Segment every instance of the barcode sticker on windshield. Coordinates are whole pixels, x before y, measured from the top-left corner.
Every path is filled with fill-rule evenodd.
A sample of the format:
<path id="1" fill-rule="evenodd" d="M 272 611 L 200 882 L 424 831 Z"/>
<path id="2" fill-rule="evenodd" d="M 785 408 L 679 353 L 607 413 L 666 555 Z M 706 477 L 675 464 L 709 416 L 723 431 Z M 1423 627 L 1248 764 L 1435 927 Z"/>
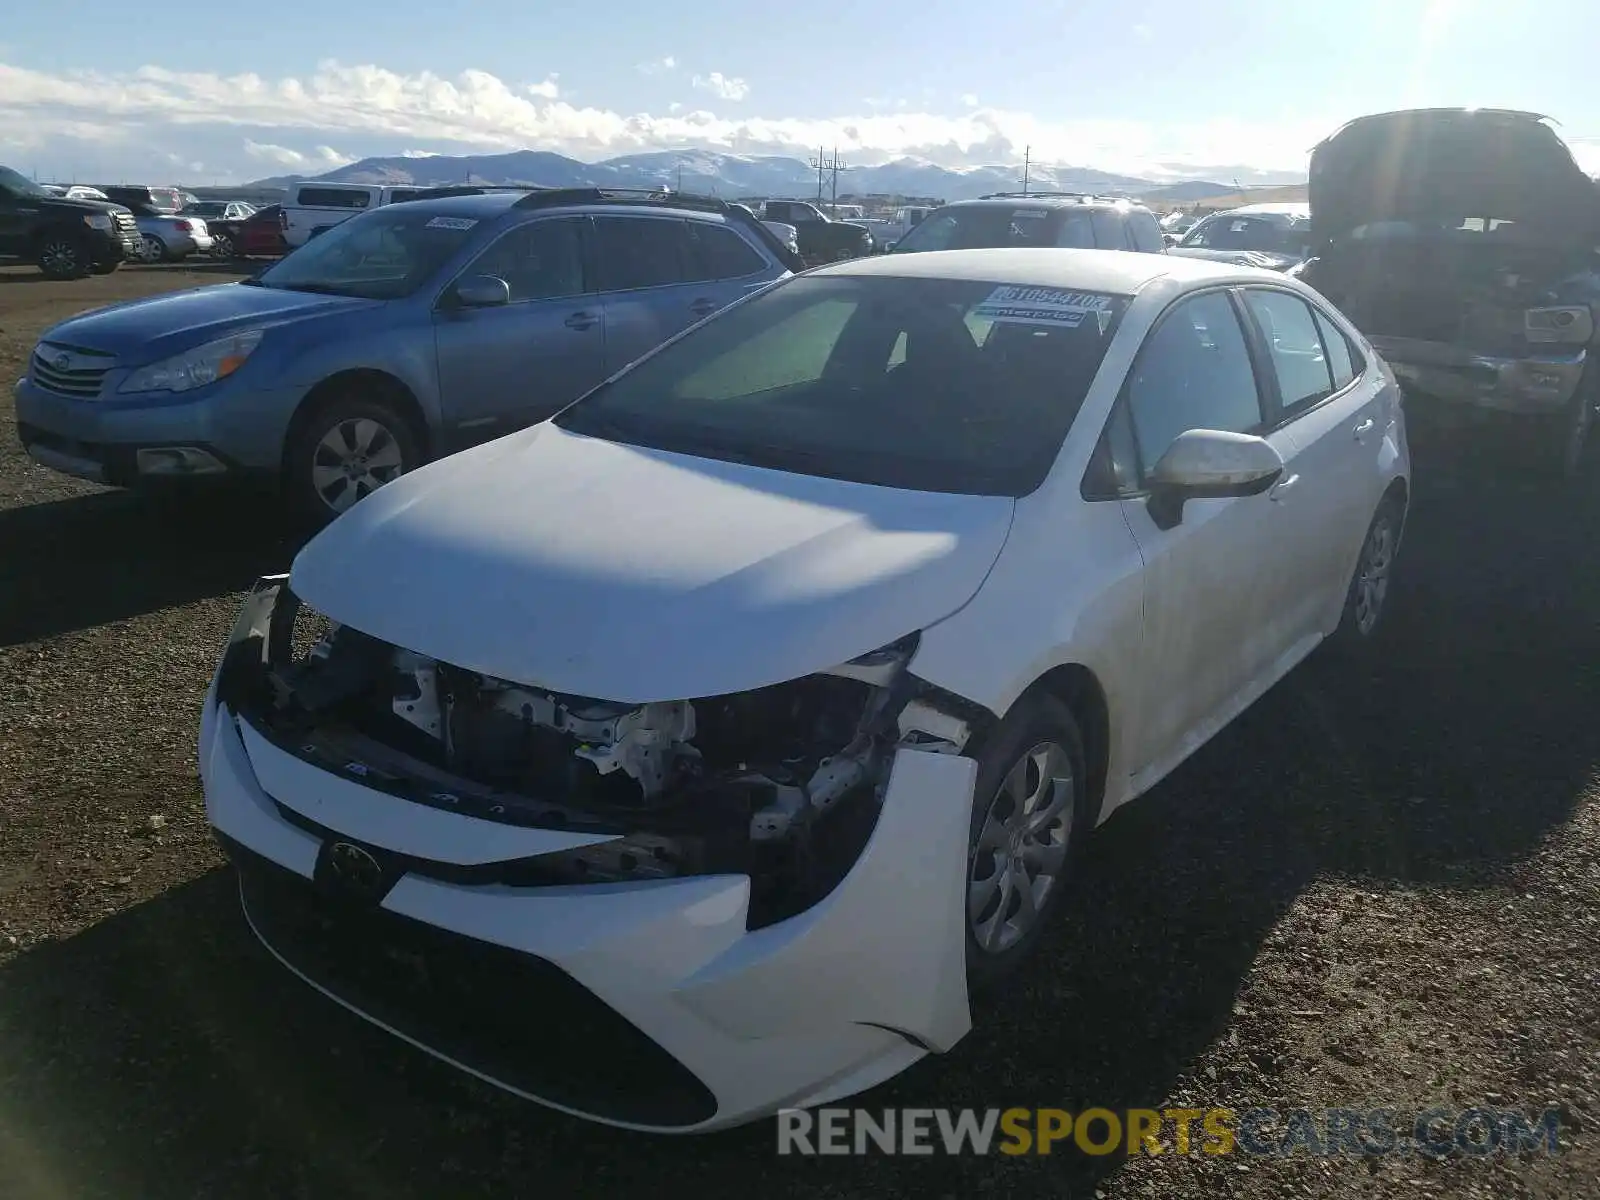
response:
<path id="1" fill-rule="evenodd" d="M 1046 324 L 1077 328 L 1088 313 L 1109 314 L 1112 304 L 1112 296 L 1061 289 L 1003 285 L 995 289 L 973 312 L 973 316 L 999 323 Z M 1102 316 L 1099 321 L 1103 329 L 1107 320 Z"/>
<path id="2" fill-rule="evenodd" d="M 433 218 L 427 222 L 426 228 L 438 228 L 456 230 L 470 230 L 479 222 L 475 219 L 439 216 Z"/>

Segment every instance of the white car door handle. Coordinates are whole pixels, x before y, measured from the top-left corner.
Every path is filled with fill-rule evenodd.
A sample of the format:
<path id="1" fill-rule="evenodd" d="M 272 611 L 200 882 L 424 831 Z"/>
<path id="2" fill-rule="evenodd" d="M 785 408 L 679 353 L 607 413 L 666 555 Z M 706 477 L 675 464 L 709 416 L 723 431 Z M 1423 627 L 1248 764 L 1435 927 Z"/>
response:
<path id="1" fill-rule="evenodd" d="M 1355 437 L 1358 441 L 1364 438 L 1375 426 L 1375 422 L 1372 418 L 1368 418 L 1356 426 L 1353 431 Z"/>
<path id="2" fill-rule="evenodd" d="M 1269 494 L 1269 499 L 1276 501 L 1283 500 L 1284 494 L 1294 487 L 1300 478 L 1297 473 L 1283 478 L 1272 488 Z"/>

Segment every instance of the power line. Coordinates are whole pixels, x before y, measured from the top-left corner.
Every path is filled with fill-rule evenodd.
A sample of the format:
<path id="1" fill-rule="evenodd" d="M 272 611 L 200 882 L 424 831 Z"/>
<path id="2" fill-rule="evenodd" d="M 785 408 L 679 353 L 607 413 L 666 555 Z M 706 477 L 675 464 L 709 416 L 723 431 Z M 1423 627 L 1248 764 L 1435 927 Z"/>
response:
<path id="1" fill-rule="evenodd" d="M 817 200 L 819 204 L 822 202 L 825 174 L 831 174 L 831 191 L 832 201 L 836 206 L 838 193 L 838 176 L 840 172 L 848 170 L 848 165 L 841 161 L 835 148 L 830 159 L 824 157 L 822 150 L 819 146 L 819 154 L 808 164 L 818 172 L 817 191 Z"/>

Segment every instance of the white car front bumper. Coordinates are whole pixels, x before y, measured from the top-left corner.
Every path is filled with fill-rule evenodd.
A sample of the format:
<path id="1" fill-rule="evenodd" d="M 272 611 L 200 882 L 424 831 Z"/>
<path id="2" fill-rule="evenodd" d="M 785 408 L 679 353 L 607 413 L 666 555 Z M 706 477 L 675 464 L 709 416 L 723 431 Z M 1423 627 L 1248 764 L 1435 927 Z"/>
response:
<path id="1" fill-rule="evenodd" d="M 853 868 L 833 891 L 806 912 L 762 929 L 746 930 L 749 877 L 726 875 L 582 886 L 472 886 L 414 872 L 405 874 L 372 910 L 327 920 L 311 879 L 323 842 L 339 840 L 468 865 L 562 849 L 574 839 L 558 831 L 507 826 L 423 807 L 322 770 L 279 748 L 216 702 L 212 694 L 202 723 L 200 757 L 208 817 L 238 865 L 247 918 L 260 940 L 289 968 L 339 1003 L 448 1062 L 529 1099 L 609 1124 L 660 1132 L 704 1132 L 851 1095 L 893 1076 L 930 1051 L 946 1051 L 971 1028 L 965 976 L 965 869 L 975 763 L 964 756 L 899 749 L 877 824 Z M 601 1069 L 601 1059 L 620 1052 L 629 1060 L 618 1074 Z M 564 1055 L 582 1079 L 554 1078 Z"/>

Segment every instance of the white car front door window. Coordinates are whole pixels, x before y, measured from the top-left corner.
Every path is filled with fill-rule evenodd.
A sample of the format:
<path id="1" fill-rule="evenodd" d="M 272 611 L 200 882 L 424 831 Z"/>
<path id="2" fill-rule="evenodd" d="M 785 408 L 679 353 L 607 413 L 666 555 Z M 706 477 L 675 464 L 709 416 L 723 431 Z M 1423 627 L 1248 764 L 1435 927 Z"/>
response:
<path id="1" fill-rule="evenodd" d="M 1227 291 L 1210 291 L 1183 300 L 1163 316 L 1136 357 L 1119 404 L 1127 413 L 1123 452 L 1138 456 L 1119 473 L 1134 479 L 1133 492 L 1120 503 L 1145 561 L 1145 622 L 1141 646 L 1138 748 L 1133 757 L 1136 790 L 1142 790 L 1199 746 L 1256 693 L 1257 678 L 1282 652 L 1271 636 L 1273 611 L 1282 605 L 1288 587 L 1275 565 L 1289 538 L 1280 505 L 1265 495 L 1189 499 L 1176 526 L 1162 528 L 1152 515 L 1143 483 L 1177 436 L 1194 428 L 1253 434 L 1265 430 L 1268 415 L 1233 301 Z M 1267 438 L 1286 457 L 1293 452 L 1287 435 L 1273 434 Z"/>

